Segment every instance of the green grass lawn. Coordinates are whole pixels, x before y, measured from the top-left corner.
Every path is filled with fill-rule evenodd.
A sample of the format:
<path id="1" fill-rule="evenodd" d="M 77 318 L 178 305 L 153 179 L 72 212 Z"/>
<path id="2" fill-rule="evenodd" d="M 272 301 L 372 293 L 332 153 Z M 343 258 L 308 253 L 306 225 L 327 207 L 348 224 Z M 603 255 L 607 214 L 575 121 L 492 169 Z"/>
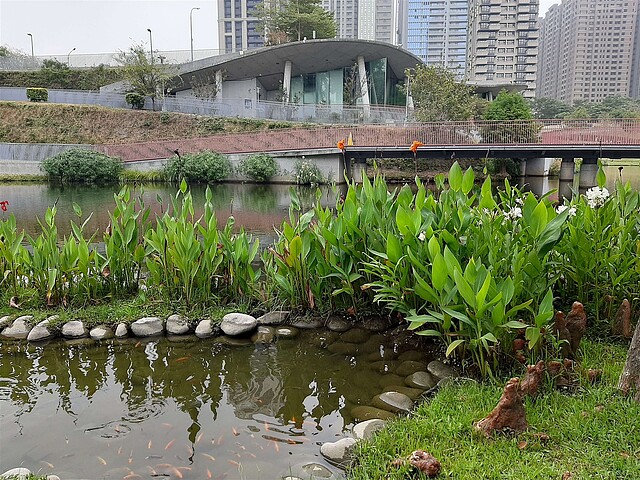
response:
<path id="1" fill-rule="evenodd" d="M 553 390 L 549 384 L 537 399 L 526 401 L 527 417 L 530 427 L 527 432 L 513 436 L 501 435 L 488 439 L 474 431 L 472 424 L 485 416 L 493 409 L 501 395 L 504 384 L 488 384 L 462 383 L 444 388 L 432 399 L 425 402 L 410 416 L 390 423 L 387 429 L 377 433 L 373 440 L 359 444 L 356 464 L 349 473 L 349 479 L 403 479 L 412 478 L 407 467 L 395 468 L 390 465 L 395 458 L 408 456 L 413 450 L 422 449 L 431 453 L 443 464 L 439 478 L 472 479 L 560 479 L 568 471 L 571 479 L 640 479 L 640 404 L 618 395 L 616 385 L 626 357 L 627 346 L 586 342 L 582 346 L 584 368 L 604 368 L 603 379 L 594 386 L 584 383 L 571 394 Z"/>

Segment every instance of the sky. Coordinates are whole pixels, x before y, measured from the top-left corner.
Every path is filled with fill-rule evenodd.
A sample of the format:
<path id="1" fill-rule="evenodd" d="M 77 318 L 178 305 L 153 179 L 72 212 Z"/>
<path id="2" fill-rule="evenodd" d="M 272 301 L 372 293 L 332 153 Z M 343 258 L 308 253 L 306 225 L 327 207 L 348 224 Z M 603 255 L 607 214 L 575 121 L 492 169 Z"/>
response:
<path id="1" fill-rule="evenodd" d="M 192 14 L 193 24 L 194 49 L 218 49 L 217 22 L 217 0 L 130 0 L 126 1 L 88 0 L 0 0 L 0 44 L 27 53 L 31 53 L 31 39 L 26 33 L 32 33 L 35 55 L 66 55 L 75 48 L 74 54 L 83 53 L 107 53 L 125 51 L 132 45 L 143 44 L 148 47 L 150 39 L 147 29 L 151 29 L 151 38 L 154 50 L 190 50 L 190 34 L 189 21 L 191 8 L 201 8 Z M 550 6 L 560 0 L 540 0 L 540 15 L 544 15 Z"/>

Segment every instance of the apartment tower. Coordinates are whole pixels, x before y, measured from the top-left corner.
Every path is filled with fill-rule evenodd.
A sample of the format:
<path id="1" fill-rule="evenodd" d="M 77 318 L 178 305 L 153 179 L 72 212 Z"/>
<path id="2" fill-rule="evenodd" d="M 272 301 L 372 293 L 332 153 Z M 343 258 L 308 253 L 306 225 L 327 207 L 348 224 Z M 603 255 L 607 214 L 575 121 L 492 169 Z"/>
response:
<path id="1" fill-rule="evenodd" d="M 538 0 L 469 0 L 469 23 L 466 66 L 466 78 L 468 82 L 488 87 L 515 84 L 527 86 L 522 95 L 529 99 L 535 97 L 539 33 L 538 26 L 538 17 L 539 5 Z"/>
<path id="2" fill-rule="evenodd" d="M 566 0 L 551 8 L 541 23 L 540 67 L 538 97 L 554 98 L 570 104 L 580 100 L 594 102 L 601 101 L 606 97 L 615 95 L 636 97 L 640 96 L 640 35 L 639 0 Z"/>

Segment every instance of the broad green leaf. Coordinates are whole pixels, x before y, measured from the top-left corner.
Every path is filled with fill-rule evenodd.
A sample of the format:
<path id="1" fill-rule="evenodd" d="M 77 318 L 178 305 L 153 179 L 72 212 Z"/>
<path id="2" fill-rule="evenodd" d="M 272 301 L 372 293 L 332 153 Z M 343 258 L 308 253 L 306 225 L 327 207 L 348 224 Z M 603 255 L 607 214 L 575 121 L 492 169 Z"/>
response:
<path id="1" fill-rule="evenodd" d="M 481 193 L 479 205 L 480 209 L 485 208 L 492 210 L 496 208 L 496 204 L 493 198 L 491 182 L 489 175 L 483 183 L 481 189 Z"/>
<path id="2" fill-rule="evenodd" d="M 540 339 L 542 335 L 540 329 L 536 327 L 529 326 L 526 330 L 525 335 L 525 339 L 529 341 L 528 348 L 531 350 L 535 348 Z"/>
<path id="3" fill-rule="evenodd" d="M 448 181 L 450 186 L 451 190 L 456 192 L 460 190 L 462 185 L 463 176 L 461 168 L 458 162 L 456 160 L 451 167 L 449 171 Z"/>
<path id="4" fill-rule="evenodd" d="M 602 188 L 606 186 L 606 175 L 604 171 L 602 162 L 599 158 L 597 162 L 598 164 L 598 168 L 596 176 L 596 180 L 598 187 Z"/>
<path id="5" fill-rule="evenodd" d="M 537 206 L 533 211 L 531 215 L 529 223 L 531 228 L 531 232 L 534 238 L 538 238 L 546 226 L 547 224 L 547 208 L 544 202 L 540 201 Z"/>
<path id="6" fill-rule="evenodd" d="M 387 236 L 387 256 L 390 261 L 395 264 L 399 261 L 402 255 L 402 249 L 400 241 L 398 237 L 391 232 L 389 232 Z"/>
<path id="7" fill-rule="evenodd" d="M 458 346 L 464 344 L 465 340 L 463 339 L 456 339 L 458 340 L 454 340 L 447 348 L 446 350 L 446 354 L 447 358 Z"/>
<path id="8" fill-rule="evenodd" d="M 444 287 L 448 278 L 446 262 L 442 254 L 437 253 L 433 260 L 432 271 L 432 281 L 433 285 L 436 290 L 441 291 Z"/>
<path id="9" fill-rule="evenodd" d="M 473 189 L 475 182 L 475 176 L 472 168 L 470 166 L 465 172 L 463 178 L 461 187 L 462 191 L 466 196 Z"/>
<path id="10" fill-rule="evenodd" d="M 430 258 L 433 262 L 433 260 L 440 252 L 440 245 L 435 235 L 432 235 L 429 239 L 427 244 Z"/>
<path id="11" fill-rule="evenodd" d="M 501 327 L 513 329 L 519 329 L 526 328 L 530 325 L 528 325 L 522 322 L 514 320 L 512 320 L 502 325 L 501 326 Z"/>
<path id="12" fill-rule="evenodd" d="M 491 274 L 487 271 L 485 279 L 480 289 L 476 295 L 476 305 L 478 310 L 481 310 L 483 308 L 485 299 L 490 287 L 492 279 Z"/>

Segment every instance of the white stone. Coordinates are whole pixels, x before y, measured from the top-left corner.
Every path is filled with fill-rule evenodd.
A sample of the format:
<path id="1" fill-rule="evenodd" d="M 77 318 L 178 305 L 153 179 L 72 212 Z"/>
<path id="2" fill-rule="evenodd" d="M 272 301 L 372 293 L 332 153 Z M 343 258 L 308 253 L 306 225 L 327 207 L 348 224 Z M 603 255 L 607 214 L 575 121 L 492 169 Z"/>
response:
<path id="1" fill-rule="evenodd" d="M 123 338 L 127 336 L 128 336 L 128 329 L 126 324 L 124 323 L 119 323 L 116 328 L 115 334 L 116 338 Z"/>
<path id="2" fill-rule="evenodd" d="M 357 424 L 353 427 L 353 433 L 354 437 L 358 440 L 365 440 L 370 439 L 373 433 L 385 427 L 386 422 L 380 419 L 372 419 L 361 422 Z"/>
<path id="3" fill-rule="evenodd" d="M 257 320 L 252 316 L 240 313 L 231 313 L 224 316 L 222 320 L 221 327 L 222 331 L 227 335 L 234 336 L 249 332 L 255 329 L 257 325 Z"/>
<path id="4" fill-rule="evenodd" d="M 432 360 L 427 366 L 428 372 L 439 379 L 442 379 L 450 377 L 456 377 L 457 375 L 454 369 L 438 360 Z"/>
<path id="5" fill-rule="evenodd" d="M 258 325 L 278 325 L 282 324 L 286 321 L 289 316 L 290 312 L 288 311 L 273 311 L 267 313 L 256 319 Z"/>
<path id="6" fill-rule="evenodd" d="M 325 443 L 321 446 L 320 451 L 323 456 L 329 460 L 337 464 L 342 464 L 347 462 L 350 458 L 352 449 L 354 444 L 357 443 L 356 439 L 349 437 L 348 438 L 344 438 L 335 442 L 331 442 Z"/>
<path id="7" fill-rule="evenodd" d="M 59 476 L 55 475 L 47 475 L 46 480 L 61 480 Z"/>
<path id="8" fill-rule="evenodd" d="M 20 467 L 18 468 L 14 468 L 7 471 L 0 475 L 0 478 L 15 478 L 21 480 L 26 479 L 32 473 L 26 468 Z"/>
<path id="9" fill-rule="evenodd" d="M 180 335 L 188 333 L 190 329 L 188 319 L 178 314 L 173 314 L 167 318 L 166 327 L 167 333 L 174 335 Z"/>
<path id="10" fill-rule="evenodd" d="M 146 337 L 159 335 L 164 332 L 164 327 L 163 323 L 161 319 L 157 317 L 145 317 L 136 321 L 131 324 L 131 329 L 134 335 L 141 337 Z"/>
<path id="11" fill-rule="evenodd" d="M 21 316 L 15 319 L 10 327 L 5 328 L 2 332 L 2 335 L 9 338 L 19 339 L 23 339 L 27 338 L 28 334 L 31 329 L 31 327 L 28 322 L 34 317 L 26 314 L 26 316 Z"/>
<path id="12" fill-rule="evenodd" d="M 88 336 L 88 332 L 84 325 L 82 321 L 74 320 L 75 321 L 70 321 L 64 324 L 62 328 L 62 335 L 66 338 L 80 338 Z"/>
<path id="13" fill-rule="evenodd" d="M 398 392 L 388 391 L 375 396 L 372 401 L 372 406 L 396 413 L 403 412 L 410 412 L 413 408 L 413 401 L 406 395 Z"/>
<path id="14" fill-rule="evenodd" d="M 12 316 L 8 315 L 0 317 L 0 329 L 1 329 L 10 324 L 11 322 Z"/>
<path id="15" fill-rule="evenodd" d="M 196 336 L 200 338 L 207 338 L 213 336 L 213 328 L 210 319 L 204 319 L 199 322 L 195 330 Z"/>
<path id="16" fill-rule="evenodd" d="M 55 337 L 54 332 L 50 331 L 47 326 L 48 324 L 48 320 L 43 320 L 45 321 L 41 322 L 32 329 L 27 336 L 27 340 L 30 342 L 34 342 L 47 340 Z"/>
<path id="17" fill-rule="evenodd" d="M 114 331 L 109 327 L 104 325 L 100 325 L 91 329 L 89 333 L 90 337 L 95 340 L 102 340 L 109 339 L 114 337 Z"/>

